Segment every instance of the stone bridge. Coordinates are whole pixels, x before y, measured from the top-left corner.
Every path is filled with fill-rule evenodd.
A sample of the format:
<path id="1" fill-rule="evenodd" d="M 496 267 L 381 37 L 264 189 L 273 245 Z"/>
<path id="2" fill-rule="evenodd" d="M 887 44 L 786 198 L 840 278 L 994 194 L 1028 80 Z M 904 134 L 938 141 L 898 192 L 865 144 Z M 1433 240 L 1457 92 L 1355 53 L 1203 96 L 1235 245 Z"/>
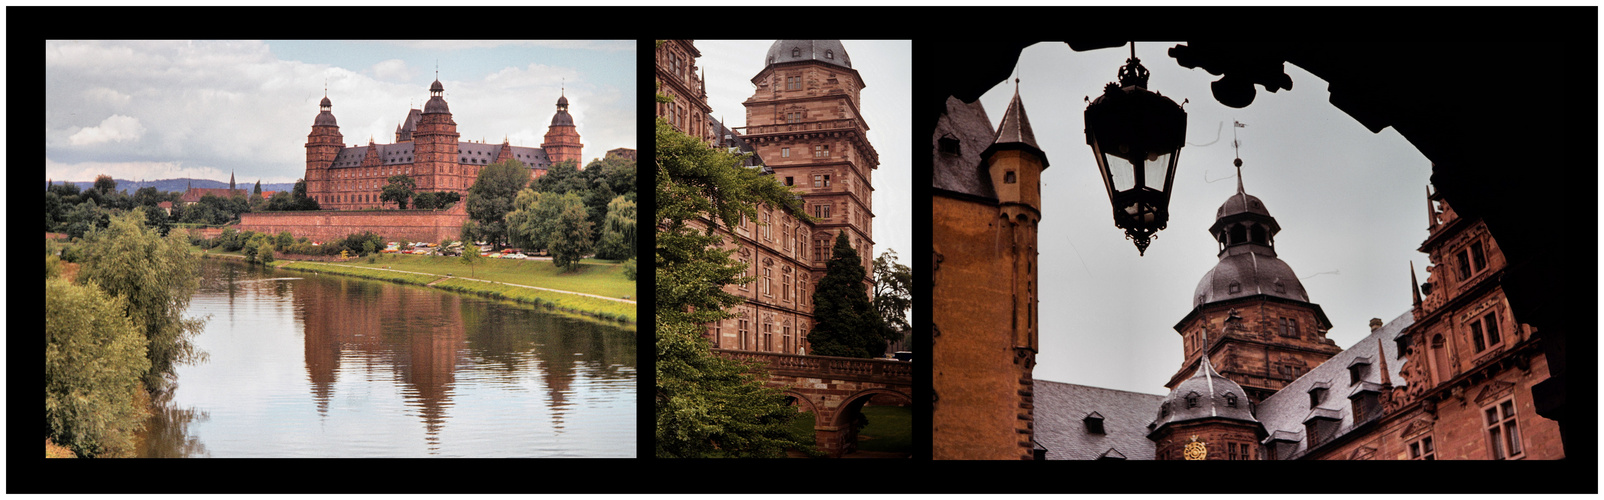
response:
<path id="1" fill-rule="evenodd" d="M 755 361 L 765 364 L 769 374 L 768 386 L 782 389 L 804 411 L 812 412 L 815 418 L 816 443 L 819 449 L 832 457 L 839 457 L 855 446 L 858 430 L 853 424 L 864 404 L 874 400 L 875 404 L 906 405 L 912 404 L 911 383 L 912 363 L 901 361 L 766 353 L 734 350 L 712 349 L 714 353 L 731 358 Z"/>

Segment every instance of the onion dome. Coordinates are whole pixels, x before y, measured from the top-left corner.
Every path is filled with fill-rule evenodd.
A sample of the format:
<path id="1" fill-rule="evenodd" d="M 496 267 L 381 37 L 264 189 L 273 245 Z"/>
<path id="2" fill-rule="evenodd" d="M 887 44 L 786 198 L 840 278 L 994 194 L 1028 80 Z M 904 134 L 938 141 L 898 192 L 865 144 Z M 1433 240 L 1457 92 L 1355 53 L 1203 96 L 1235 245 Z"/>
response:
<path id="1" fill-rule="evenodd" d="M 765 68 L 776 64 L 803 61 L 815 61 L 851 69 L 852 67 L 849 58 L 840 40 L 777 40 L 770 48 L 766 56 Z"/>
<path id="2" fill-rule="evenodd" d="M 557 111 L 553 117 L 550 125 L 551 127 L 562 126 L 566 126 L 571 127 L 575 125 L 571 116 L 567 111 L 568 105 L 568 101 L 564 95 L 557 102 Z"/>
<path id="3" fill-rule="evenodd" d="M 444 113 L 451 113 L 443 97 L 443 86 L 440 81 L 435 80 L 430 87 L 431 98 L 426 103 L 423 110 L 423 114 Z"/>
<path id="4" fill-rule="evenodd" d="M 1155 430 L 1168 424 L 1215 418 L 1257 423 L 1250 409 L 1247 394 L 1237 383 L 1220 375 L 1213 367 L 1207 356 L 1202 356 L 1200 366 L 1191 377 L 1177 385 L 1160 405 L 1159 415 L 1149 428 Z"/>
<path id="5" fill-rule="evenodd" d="M 332 106 L 329 98 L 325 96 L 320 103 L 320 113 L 315 117 L 314 126 L 331 126 L 338 127 L 337 122 L 331 111 Z"/>
<path id="6" fill-rule="evenodd" d="M 1274 248 L 1274 237 L 1281 228 L 1258 197 L 1246 194 L 1242 187 L 1239 174 L 1238 191 L 1227 199 L 1217 211 L 1216 222 L 1209 228 L 1219 244 L 1219 263 L 1202 277 L 1194 293 L 1194 306 L 1231 299 L 1263 294 L 1309 303 L 1308 293 L 1290 267 L 1278 258 Z"/>

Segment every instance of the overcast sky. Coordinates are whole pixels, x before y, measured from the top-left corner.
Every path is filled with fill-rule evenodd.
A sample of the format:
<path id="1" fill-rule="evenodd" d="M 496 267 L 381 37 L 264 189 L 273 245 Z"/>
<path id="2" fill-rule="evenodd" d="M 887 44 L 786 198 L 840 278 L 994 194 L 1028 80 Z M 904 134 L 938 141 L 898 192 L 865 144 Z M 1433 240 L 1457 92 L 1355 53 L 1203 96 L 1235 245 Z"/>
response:
<path id="1" fill-rule="evenodd" d="M 1431 162 L 1391 128 L 1374 134 L 1330 104 L 1326 83 L 1292 64 L 1285 65 L 1294 89 L 1270 94 L 1260 87 L 1252 104 L 1243 109 L 1228 108 L 1214 99 L 1208 85 L 1219 76 L 1179 66 L 1165 51 L 1180 42 L 1137 43 L 1137 54 L 1151 74 L 1148 88 L 1185 105 L 1188 117 L 1187 144 L 1180 154 L 1167 229 L 1159 232 L 1143 256 L 1113 223 L 1110 203 L 1084 135 L 1085 98 L 1099 95 L 1131 53 L 1127 47 L 1075 52 L 1062 43 L 1041 43 L 1025 49 L 1017 66 L 1020 93 L 1039 144 L 1051 162 L 1042 177 L 1043 205 L 1039 234 L 1040 350 L 1034 378 L 1137 392 L 1168 394 L 1163 385 L 1182 365 L 1182 340 L 1173 327 L 1191 310 L 1193 292 L 1205 273 L 1218 263 L 1217 246 L 1208 231 L 1217 210 L 1237 188 L 1232 142 L 1233 120 L 1246 124 L 1238 133 L 1245 191 L 1259 198 L 1282 228 L 1275 239 L 1278 256 L 1294 270 L 1314 303 L 1319 304 L 1334 325 L 1327 336 L 1345 350 L 1367 335 L 1371 317 L 1390 321 L 1411 308 L 1409 265 L 1412 261 L 1423 284 L 1428 257 L 1416 251 L 1427 235 L 1426 194 Z M 1011 77 L 980 98 L 995 128 L 1015 90 Z"/>
<path id="2" fill-rule="evenodd" d="M 239 181 L 292 182 L 305 176 L 305 143 L 325 88 L 346 144 L 394 143 L 394 130 L 412 108 L 422 108 L 437 69 L 461 139 L 538 147 L 556 110 L 556 101 L 566 92 L 587 163 L 617 147 L 636 148 L 636 41 L 258 41 L 228 41 L 49 41 L 46 45 L 46 178 L 55 180 L 87 181 L 102 173 L 129 180 L 189 177 L 227 181 L 232 171 Z"/>
<path id="3" fill-rule="evenodd" d="M 844 40 L 842 44 L 865 84 L 860 96 L 862 115 L 869 128 L 867 137 L 879 156 L 880 164 L 872 173 L 874 222 L 873 227 L 876 257 L 894 248 L 899 263 L 912 267 L 911 244 L 911 100 L 911 43 L 907 41 L 866 41 Z M 730 128 L 746 125 L 746 108 L 741 104 L 757 91 L 751 81 L 763 68 L 767 52 L 774 40 L 751 41 L 695 40 L 694 44 L 702 54 L 696 64 L 705 71 L 708 99 L 713 115 Z"/>

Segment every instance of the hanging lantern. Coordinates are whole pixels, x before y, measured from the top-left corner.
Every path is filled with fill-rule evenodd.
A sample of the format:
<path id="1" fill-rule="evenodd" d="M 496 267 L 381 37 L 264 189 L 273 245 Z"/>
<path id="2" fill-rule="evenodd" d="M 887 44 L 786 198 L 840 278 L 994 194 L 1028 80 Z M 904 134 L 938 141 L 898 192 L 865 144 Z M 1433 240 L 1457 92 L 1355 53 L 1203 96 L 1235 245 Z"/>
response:
<path id="1" fill-rule="evenodd" d="M 1109 83 L 1102 95 L 1090 103 L 1085 112 L 1086 134 L 1111 201 L 1115 225 L 1125 230 L 1127 238 L 1132 240 L 1142 255 L 1156 232 L 1167 226 L 1169 200 L 1179 153 L 1184 144 L 1186 114 L 1182 107 L 1170 99 L 1147 89 L 1148 71 L 1140 65 L 1132 44 L 1132 56 L 1119 71 L 1119 84 Z"/>

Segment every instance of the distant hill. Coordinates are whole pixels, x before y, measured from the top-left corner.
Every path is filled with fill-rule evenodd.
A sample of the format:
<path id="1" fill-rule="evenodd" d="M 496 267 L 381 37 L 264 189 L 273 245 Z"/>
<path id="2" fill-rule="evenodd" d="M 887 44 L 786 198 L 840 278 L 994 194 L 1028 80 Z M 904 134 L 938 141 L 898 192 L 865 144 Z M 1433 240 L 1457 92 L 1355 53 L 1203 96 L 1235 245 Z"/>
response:
<path id="1" fill-rule="evenodd" d="M 147 180 L 142 182 L 122 179 L 115 179 L 118 191 L 125 191 L 130 194 L 143 187 L 154 187 L 160 191 L 183 192 L 189 187 L 202 188 L 228 188 L 227 182 L 205 179 L 178 178 L 178 179 Z M 293 189 L 295 183 L 262 183 L 262 191 L 288 191 Z M 254 181 L 248 182 L 236 181 L 236 188 L 250 190 L 254 189 Z M 81 190 L 93 187 L 94 181 L 73 181 Z M 61 180 L 54 183 L 60 186 Z"/>

